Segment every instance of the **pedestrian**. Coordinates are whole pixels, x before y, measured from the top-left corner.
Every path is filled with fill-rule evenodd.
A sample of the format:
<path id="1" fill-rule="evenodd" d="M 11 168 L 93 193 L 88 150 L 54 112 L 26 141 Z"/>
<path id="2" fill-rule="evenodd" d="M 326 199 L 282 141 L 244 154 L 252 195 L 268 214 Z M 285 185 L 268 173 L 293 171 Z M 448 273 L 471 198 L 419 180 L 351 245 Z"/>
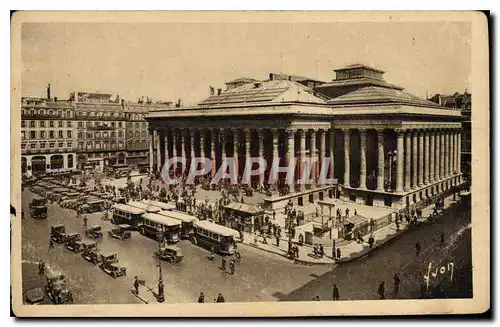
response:
<path id="1" fill-rule="evenodd" d="M 378 293 L 380 296 L 380 300 L 385 299 L 385 283 L 386 282 L 382 281 L 381 282 L 379 285 L 378 289 Z"/>
<path id="2" fill-rule="evenodd" d="M 320 244 L 319 247 L 319 253 L 321 258 L 323 257 L 324 253 L 324 249 L 322 244 Z"/>
<path id="3" fill-rule="evenodd" d="M 355 208 L 354 210 L 354 214 L 356 217 L 357 213 L 357 210 Z"/>
<path id="4" fill-rule="evenodd" d="M 49 250 L 54 248 L 54 242 L 51 237 L 49 240 Z"/>
<path id="5" fill-rule="evenodd" d="M 133 286 L 134 284 L 135 294 L 138 295 L 139 295 L 139 283 L 138 278 L 136 275 L 134 278 L 134 282 Z"/>
<path id="6" fill-rule="evenodd" d="M 273 219 L 274 220 L 275 220 L 276 214 L 275 210 L 274 209 L 272 213 Z"/>
<path id="7" fill-rule="evenodd" d="M 216 301 L 217 303 L 221 303 L 225 302 L 225 300 L 221 293 L 219 293 Z"/>
<path id="8" fill-rule="evenodd" d="M 226 261 L 225 257 L 222 257 L 221 264 L 221 270 L 225 270 L 226 266 Z"/>
<path id="9" fill-rule="evenodd" d="M 417 243 L 415 245 L 416 252 L 416 256 L 419 256 L 421 249 L 421 245 L 417 240 Z"/>
<path id="10" fill-rule="evenodd" d="M 375 241 L 373 235 L 374 234 L 371 234 L 369 240 L 369 246 L 370 250 L 372 248 Z"/>
<path id="11" fill-rule="evenodd" d="M 341 251 L 339 247 L 338 247 L 336 251 L 337 253 L 337 259 L 340 260 L 341 258 Z"/>
<path id="12" fill-rule="evenodd" d="M 235 271 L 235 261 L 233 260 L 231 260 L 229 264 L 230 271 L 231 275 L 234 275 Z"/>
<path id="13" fill-rule="evenodd" d="M 279 247 L 280 239 L 277 235 L 276 237 L 276 243 L 277 247 Z"/>
<path id="14" fill-rule="evenodd" d="M 339 299 L 339 291 L 335 283 L 333 286 L 333 301 L 338 301 Z"/>
<path id="15" fill-rule="evenodd" d="M 396 295 L 399 291 L 400 281 L 400 279 L 397 273 L 396 273 L 393 278 L 394 280 L 394 292 Z"/>
<path id="16" fill-rule="evenodd" d="M 203 293 L 204 292 L 201 292 L 198 299 L 198 303 L 204 303 L 205 301 L 205 297 Z"/>
<path id="17" fill-rule="evenodd" d="M 440 241 L 442 245 L 445 243 L 445 238 L 444 231 L 441 231 L 440 236 Z"/>
<path id="18" fill-rule="evenodd" d="M 315 301 L 320 301 L 320 298 L 318 294 L 315 299 Z"/>

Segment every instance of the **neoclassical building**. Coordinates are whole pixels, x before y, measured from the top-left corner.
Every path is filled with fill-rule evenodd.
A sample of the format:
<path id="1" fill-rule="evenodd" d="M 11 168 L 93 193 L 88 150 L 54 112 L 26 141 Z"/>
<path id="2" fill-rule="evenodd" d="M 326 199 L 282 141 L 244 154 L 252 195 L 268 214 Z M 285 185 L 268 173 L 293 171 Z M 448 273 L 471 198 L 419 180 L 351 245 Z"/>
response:
<path id="1" fill-rule="evenodd" d="M 175 156 L 185 157 L 189 163 L 190 158 L 200 155 L 212 159 L 212 175 L 226 157 L 234 157 L 238 175 L 242 174 L 246 157 L 261 157 L 268 162 L 280 157 L 283 167 L 294 158 L 297 162 L 296 180 L 304 168 L 303 159 L 307 157 L 317 162 L 312 169 L 312 185 L 293 185 L 290 194 L 283 196 L 273 195 L 269 201 L 276 204 L 285 203 L 290 199 L 299 205 L 336 194 L 345 200 L 375 206 L 403 208 L 445 191 L 452 186 L 461 183 L 460 148 L 461 119 L 459 111 L 447 108 L 404 92 L 402 87 L 387 83 L 383 77 L 384 71 L 362 65 L 353 65 L 335 70 L 336 78 L 329 83 L 280 74 L 270 74 L 268 79 L 237 86 L 210 96 L 195 106 L 173 107 L 153 112 L 146 117 L 150 127 L 150 168 L 158 171 L 168 158 Z M 326 177 L 337 180 L 337 185 L 322 185 L 318 178 L 325 157 L 331 158 Z M 270 169 L 270 163 L 264 175 L 254 177 L 253 183 L 267 184 Z"/>

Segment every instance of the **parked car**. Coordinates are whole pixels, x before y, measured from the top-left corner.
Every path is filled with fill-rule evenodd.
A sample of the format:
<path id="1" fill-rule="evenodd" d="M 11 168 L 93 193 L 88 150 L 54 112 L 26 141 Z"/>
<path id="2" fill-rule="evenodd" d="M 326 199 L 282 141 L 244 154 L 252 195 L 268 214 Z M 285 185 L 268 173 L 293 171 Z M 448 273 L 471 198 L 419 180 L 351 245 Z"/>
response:
<path id="1" fill-rule="evenodd" d="M 88 237 L 97 240 L 101 239 L 103 235 L 102 228 L 100 225 L 93 225 L 89 227 L 85 232 L 86 237 Z"/>
<path id="2" fill-rule="evenodd" d="M 46 291 L 49 297 L 53 303 L 58 304 L 64 304 L 73 303 L 73 296 L 71 291 L 67 287 L 65 276 L 59 273 L 55 273 L 51 272 L 46 275 L 47 281 Z"/>
<path id="3" fill-rule="evenodd" d="M 119 225 L 115 225 L 117 226 L 109 231 L 108 230 L 108 235 L 115 238 L 122 240 L 128 239 L 131 238 L 131 226 L 127 224 L 121 224 Z"/>
<path id="4" fill-rule="evenodd" d="M 117 256 L 114 252 L 113 254 L 101 254 L 101 259 L 102 263 L 100 264 L 100 268 L 109 275 L 115 278 L 126 275 L 126 268 L 121 266 L 120 267 L 119 261 Z"/>
<path id="5" fill-rule="evenodd" d="M 171 263 L 178 263 L 182 261 L 183 259 L 183 255 L 180 249 L 176 246 L 173 246 L 165 245 L 155 251 L 155 256 L 161 260 L 163 260 L 167 261 Z"/>
<path id="6" fill-rule="evenodd" d="M 51 228 L 51 232 L 50 236 L 52 240 L 56 243 L 60 244 L 65 243 L 66 239 L 66 230 L 64 225 L 60 224 L 58 225 L 52 225 Z"/>

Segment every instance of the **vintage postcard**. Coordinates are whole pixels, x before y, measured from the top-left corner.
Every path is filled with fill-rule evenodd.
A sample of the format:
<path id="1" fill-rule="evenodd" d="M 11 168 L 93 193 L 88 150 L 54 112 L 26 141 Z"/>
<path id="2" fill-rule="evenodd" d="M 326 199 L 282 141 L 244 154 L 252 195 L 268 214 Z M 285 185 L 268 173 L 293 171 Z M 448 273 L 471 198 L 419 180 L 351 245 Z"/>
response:
<path id="1" fill-rule="evenodd" d="M 111 316 L 239 317 L 270 316 L 405 315 L 480 313 L 490 309 L 490 279 L 489 56 L 487 18 L 482 12 L 16 12 L 12 19 L 12 64 L 11 133 L 12 309 L 18 317 Z"/>

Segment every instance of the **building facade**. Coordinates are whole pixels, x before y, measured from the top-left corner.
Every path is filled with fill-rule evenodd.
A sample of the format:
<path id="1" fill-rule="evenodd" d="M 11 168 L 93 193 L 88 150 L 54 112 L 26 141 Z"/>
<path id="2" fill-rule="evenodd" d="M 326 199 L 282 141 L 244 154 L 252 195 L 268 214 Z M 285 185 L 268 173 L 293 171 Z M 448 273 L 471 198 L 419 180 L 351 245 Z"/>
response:
<path id="1" fill-rule="evenodd" d="M 274 79 L 270 73 L 270 79 L 256 83 L 250 83 L 213 95 L 196 105 L 151 112 L 146 118 L 150 123 L 150 168 L 159 171 L 166 160 L 174 156 L 186 157 L 188 164 L 192 157 L 203 156 L 212 159 L 212 175 L 227 157 L 235 159 L 237 175 L 241 175 L 246 157 L 259 157 L 269 162 L 278 157 L 284 166 L 293 160 L 297 161 L 295 181 L 300 177 L 307 157 L 314 162 L 310 185 L 292 185 L 287 196 L 273 196 L 269 200 L 282 203 L 291 200 L 299 205 L 319 199 L 328 194 L 331 198 L 333 189 L 339 189 L 342 199 L 373 206 L 403 208 L 423 201 L 441 193 L 453 186 L 461 183 L 460 158 L 461 119 L 460 113 L 404 92 L 403 88 L 387 83 L 383 77 L 384 71 L 361 65 L 352 65 L 335 71 L 337 77 L 329 83 L 319 83 L 312 89 L 290 79 Z M 328 177 L 338 181 L 338 185 L 321 185 L 319 174 L 323 169 Z M 252 181 L 263 185 L 268 182 L 270 167 L 269 163 L 266 172 Z M 320 164 L 326 156 L 331 159 L 327 169 Z M 160 165 L 154 165 L 153 156 Z"/>
<path id="2" fill-rule="evenodd" d="M 51 99 L 49 89 L 47 98 L 23 98 L 21 112 L 21 168 L 22 174 L 28 177 L 39 174 L 71 171 L 76 169 L 76 153 L 75 130 L 74 111 L 67 101 L 59 101 L 57 98 Z"/>
<path id="3" fill-rule="evenodd" d="M 452 95 L 443 95 L 437 94 L 428 100 L 430 100 L 437 103 L 442 106 L 455 109 L 461 111 L 462 121 L 461 150 L 462 173 L 463 171 L 465 177 L 470 178 L 471 174 L 471 154 L 472 144 L 471 121 L 471 94 L 466 91 L 462 94 L 457 92 Z"/>

